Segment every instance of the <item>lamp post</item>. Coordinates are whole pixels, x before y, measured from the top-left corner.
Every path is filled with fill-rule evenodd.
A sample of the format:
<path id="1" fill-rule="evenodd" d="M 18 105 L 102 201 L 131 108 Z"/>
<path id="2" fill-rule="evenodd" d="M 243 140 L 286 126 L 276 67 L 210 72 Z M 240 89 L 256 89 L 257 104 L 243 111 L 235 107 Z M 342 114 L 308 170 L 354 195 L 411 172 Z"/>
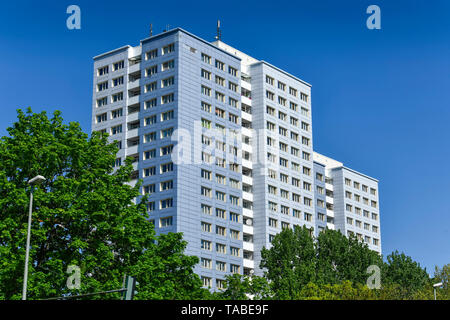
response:
<path id="1" fill-rule="evenodd" d="M 433 285 L 434 291 L 434 300 L 436 300 L 436 288 L 443 286 L 443 283 L 441 282 L 439 283 L 437 283 Z"/>
<path id="2" fill-rule="evenodd" d="M 27 233 L 26 252 L 25 262 L 24 275 L 23 289 L 22 296 L 22 300 L 26 300 L 27 296 L 27 283 L 28 273 L 29 255 L 30 243 L 31 231 L 32 211 L 33 193 L 34 185 L 42 184 L 41 183 L 46 180 L 43 176 L 42 176 L 38 175 L 27 182 L 31 185 L 30 200 L 29 206 L 28 227 Z"/>

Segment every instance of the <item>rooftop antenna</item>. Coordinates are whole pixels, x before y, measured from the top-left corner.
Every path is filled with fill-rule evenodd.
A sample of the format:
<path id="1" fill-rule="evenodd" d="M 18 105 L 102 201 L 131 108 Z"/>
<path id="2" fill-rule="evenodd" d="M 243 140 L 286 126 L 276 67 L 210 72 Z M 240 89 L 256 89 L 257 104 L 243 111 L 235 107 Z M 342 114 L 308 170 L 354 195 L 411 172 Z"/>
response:
<path id="1" fill-rule="evenodd" d="M 150 38 L 152 35 L 152 30 L 153 32 L 152 28 L 153 29 L 152 27 L 152 22 L 150 25 Z"/>
<path id="2" fill-rule="evenodd" d="M 220 24 L 220 20 L 217 20 L 217 34 L 215 38 L 217 39 L 215 40 L 221 41 L 221 35 Z"/>

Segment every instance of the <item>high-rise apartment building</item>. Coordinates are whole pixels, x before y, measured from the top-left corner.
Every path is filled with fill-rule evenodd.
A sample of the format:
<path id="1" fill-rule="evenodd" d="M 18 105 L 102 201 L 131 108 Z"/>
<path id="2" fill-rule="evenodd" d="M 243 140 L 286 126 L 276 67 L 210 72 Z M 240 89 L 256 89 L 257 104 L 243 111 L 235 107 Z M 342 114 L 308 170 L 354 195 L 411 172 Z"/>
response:
<path id="1" fill-rule="evenodd" d="M 195 271 L 202 277 L 205 286 L 221 288 L 226 275 L 231 273 L 250 274 L 261 274 L 259 267 L 261 247 L 270 247 L 273 236 L 285 228 L 291 228 L 295 225 L 307 225 L 315 235 L 326 227 L 340 230 L 347 235 L 354 233 L 372 249 L 381 253 L 377 180 L 345 167 L 339 162 L 313 152 L 311 109 L 311 85 L 304 81 L 264 61 L 257 60 L 219 41 L 211 43 L 181 29 L 177 28 L 142 40 L 137 47 L 126 46 L 94 57 L 94 79 L 92 131 L 108 132 L 110 141 L 118 142 L 119 150 L 115 164 L 119 167 L 127 156 L 134 159 L 133 184 L 139 179 L 143 179 L 142 194 L 149 194 L 148 213 L 157 233 L 182 232 L 188 245 L 185 253 L 200 257 L 200 262 Z"/>

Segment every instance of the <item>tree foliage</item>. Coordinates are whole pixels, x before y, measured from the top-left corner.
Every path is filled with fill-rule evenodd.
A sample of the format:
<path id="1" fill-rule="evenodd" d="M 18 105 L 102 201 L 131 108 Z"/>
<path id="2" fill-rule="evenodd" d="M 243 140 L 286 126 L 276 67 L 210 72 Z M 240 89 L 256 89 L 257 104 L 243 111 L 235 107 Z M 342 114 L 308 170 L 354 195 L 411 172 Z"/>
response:
<path id="1" fill-rule="evenodd" d="M 182 255 L 186 244 L 181 241 L 181 235 L 155 236 L 154 227 L 148 220 L 145 197 L 135 203 L 135 199 L 139 199 L 140 181 L 133 187 L 128 184 L 133 169 L 130 160 L 115 171 L 113 167 L 117 149 L 115 144 L 109 144 L 106 136 L 94 132 L 91 137 L 82 131 L 78 123 L 64 124 L 60 112 L 56 111 L 50 119 L 45 112 L 35 114 L 29 108 L 27 112 L 18 109 L 18 120 L 8 130 L 9 135 L 0 139 L 0 299 L 20 299 L 22 289 L 30 187 L 27 181 L 37 175 L 42 175 L 47 179 L 42 185 L 35 188 L 34 195 L 28 287 L 28 299 L 36 299 L 117 289 L 122 287 L 124 274 L 135 275 L 143 286 L 138 289 L 141 298 L 169 298 L 173 299 L 190 297 L 191 292 L 199 292 L 201 285 L 199 278 L 191 269 L 198 259 Z M 65 284 L 69 275 L 65 272 L 70 264 L 81 268 L 81 286 L 79 290 L 69 290 Z M 120 294 L 94 297 L 103 299 L 119 298 Z"/>

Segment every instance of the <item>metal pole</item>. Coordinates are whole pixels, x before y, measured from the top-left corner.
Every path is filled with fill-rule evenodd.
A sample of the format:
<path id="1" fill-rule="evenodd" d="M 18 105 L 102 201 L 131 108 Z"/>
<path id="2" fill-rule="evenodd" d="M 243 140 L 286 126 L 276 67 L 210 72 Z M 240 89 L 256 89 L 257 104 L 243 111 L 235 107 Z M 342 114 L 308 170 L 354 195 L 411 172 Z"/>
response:
<path id="1" fill-rule="evenodd" d="M 434 288 L 434 300 L 436 300 L 436 288 Z"/>
<path id="2" fill-rule="evenodd" d="M 24 274 L 23 291 L 22 296 L 22 300 L 26 300 L 27 296 L 27 283 L 28 273 L 29 255 L 30 245 L 31 229 L 32 213 L 33 193 L 33 186 L 32 186 L 30 194 L 29 214 L 28 219 L 28 228 L 27 235 L 26 252 L 25 263 Z"/>

